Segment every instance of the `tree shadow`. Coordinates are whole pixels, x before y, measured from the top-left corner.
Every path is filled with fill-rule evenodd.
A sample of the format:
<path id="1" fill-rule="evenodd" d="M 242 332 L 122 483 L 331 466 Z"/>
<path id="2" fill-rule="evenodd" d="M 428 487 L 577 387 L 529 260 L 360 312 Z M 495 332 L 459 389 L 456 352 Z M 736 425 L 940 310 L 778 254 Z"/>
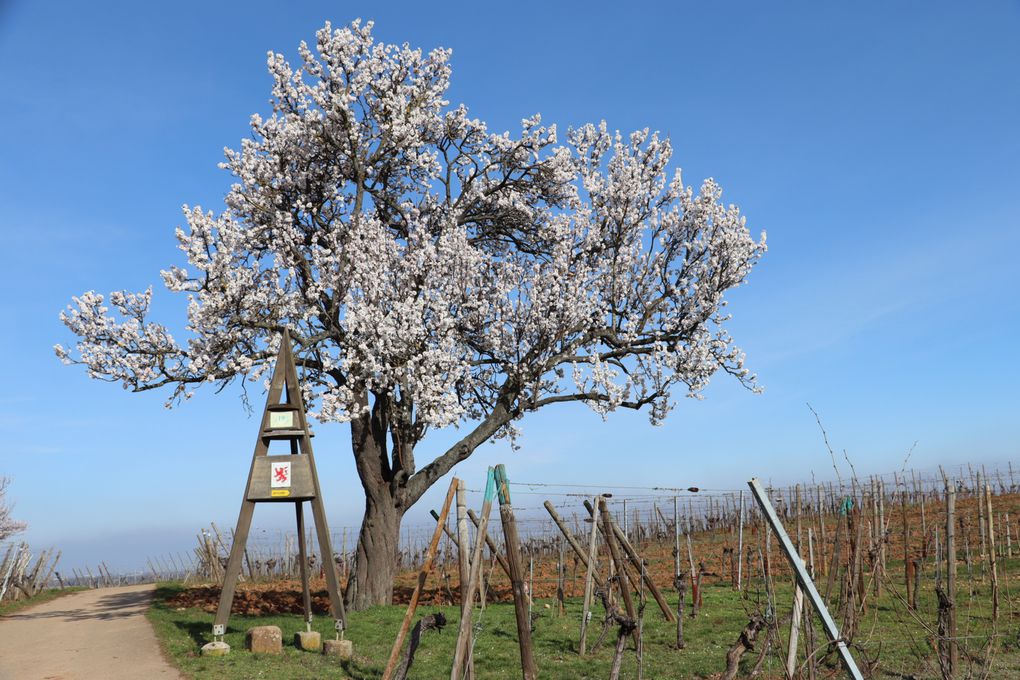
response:
<path id="1" fill-rule="evenodd" d="M 102 596 L 94 603 L 77 608 L 69 608 L 47 611 L 31 611 L 9 615 L 6 619 L 13 620 L 28 620 L 65 619 L 71 621 L 96 621 L 124 619 L 133 616 L 142 616 L 150 603 L 152 596 L 152 591 L 147 589 L 141 590 L 108 594 Z"/>
<path id="2" fill-rule="evenodd" d="M 211 627 L 207 622 L 193 621 L 175 621 L 174 624 L 177 628 L 185 633 L 200 647 L 211 641 Z"/>

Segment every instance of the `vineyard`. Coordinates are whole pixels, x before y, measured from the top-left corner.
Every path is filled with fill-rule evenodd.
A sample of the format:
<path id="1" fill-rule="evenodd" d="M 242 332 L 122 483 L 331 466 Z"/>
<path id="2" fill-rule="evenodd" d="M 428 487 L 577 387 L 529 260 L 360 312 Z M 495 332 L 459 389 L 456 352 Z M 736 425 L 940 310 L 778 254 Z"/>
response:
<path id="1" fill-rule="evenodd" d="M 835 651 L 816 613 L 796 591 L 794 575 L 774 533 L 747 491 L 677 487 L 585 489 L 542 483 L 511 484 L 519 540 L 523 605 L 532 630 L 539 677 L 673 676 L 674 669 L 684 669 L 681 675 L 821 678 L 842 673 Z M 902 471 L 886 476 L 768 489 L 767 496 L 800 554 L 858 666 L 866 677 L 1007 677 L 1017 665 L 1020 604 L 1013 582 L 1020 564 L 1020 546 L 1012 545 L 1020 530 L 1020 491 L 1010 466 L 1003 470 L 958 469 L 926 475 Z M 347 671 L 355 677 L 378 677 L 408 602 L 413 601 L 430 617 L 438 613 L 456 631 L 462 594 L 456 522 L 448 512 L 434 551 L 423 545 L 428 527 L 408 531 L 392 606 L 350 615 L 348 634 L 358 650 Z M 473 652 L 476 670 L 496 664 L 484 677 L 520 677 L 513 587 L 500 521 L 490 523 L 475 601 Z M 232 609 L 240 622 L 279 621 L 285 626 L 298 627 L 302 605 L 295 562 L 290 538 L 274 551 L 267 542 L 255 543 Z M 201 535 L 184 586 L 167 591 L 156 618 L 171 612 L 203 622 L 216 607 L 219 591 L 216 581 L 228 546 L 213 530 Z M 446 677 L 457 635 L 421 635 L 409 677 Z M 329 608 L 322 579 L 313 580 L 313 609 L 321 616 Z M 593 532 L 590 509 L 602 500 L 612 517 Z M 624 600 L 632 599 L 637 636 L 624 631 Z M 350 589 L 350 554 L 336 554 L 341 581 Z M 206 634 L 196 622 L 189 652 Z M 607 546 L 604 527 L 614 525 L 617 541 Z M 591 611 L 582 655 L 581 620 Z M 589 577 L 587 554 L 595 555 Z M 478 535 L 470 522 L 472 546 Z M 310 559 L 313 573 L 323 568 Z"/>

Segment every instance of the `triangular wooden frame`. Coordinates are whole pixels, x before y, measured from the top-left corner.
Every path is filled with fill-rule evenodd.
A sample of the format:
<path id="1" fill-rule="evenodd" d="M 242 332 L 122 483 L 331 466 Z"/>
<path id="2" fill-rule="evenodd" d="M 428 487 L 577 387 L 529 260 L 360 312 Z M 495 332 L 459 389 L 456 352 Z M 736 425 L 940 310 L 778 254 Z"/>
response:
<path id="1" fill-rule="evenodd" d="M 213 637 L 220 641 L 225 632 L 246 546 L 255 504 L 259 502 L 291 502 L 295 504 L 303 599 L 306 626 L 310 630 L 312 615 L 304 527 L 303 502 L 310 501 L 330 600 L 330 608 L 338 633 L 346 629 L 346 614 L 340 593 L 339 584 L 311 443 L 311 434 L 307 421 L 301 388 L 298 381 L 289 332 L 285 330 L 271 381 L 256 443 L 243 499 L 224 576 L 224 581 L 213 627 Z M 284 463 L 290 474 L 285 486 L 274 485 L 271 480 L 273 463 Z M 287 440 L 290 444 L 290 455 L 268 455 L 271 440 Z M 289 412 L 293 415 L 288 418 L 272 415 Z"/>

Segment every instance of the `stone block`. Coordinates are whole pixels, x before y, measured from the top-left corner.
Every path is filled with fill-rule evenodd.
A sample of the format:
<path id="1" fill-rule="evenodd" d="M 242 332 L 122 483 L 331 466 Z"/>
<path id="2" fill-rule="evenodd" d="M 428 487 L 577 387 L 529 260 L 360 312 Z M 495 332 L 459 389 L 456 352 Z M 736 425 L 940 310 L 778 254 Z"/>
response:
<path id="1" fill-rule="evenodd" d="M 319 632 L 311 631 L 298 631 L 294 637 L 294 646 L 298 649 L 317 652 L 322 648 L 321 636 Z"/>
<path id="2" fill-rule="evenodd" d="M 256 626 L 249 629 L 246 634 L 246 648 L 254 653 L 275 654 L 282 654 L 282 632 L 278 626 Z"/>
<path id="3" fill-rule="evenodd" d="M 324 640 L 322 650 L 325 655 L 338 657 L 342 661 L 349 661 L 353 655 L 353 645 L 351 640 Z"/>
<path id="4" fill-rule="evenodd" d="M 208 643 L 201 648 L 201 656 L 226 656 L 230 651 L 230 647 L 227 643 L 220 641 L 215 641 Z"/>

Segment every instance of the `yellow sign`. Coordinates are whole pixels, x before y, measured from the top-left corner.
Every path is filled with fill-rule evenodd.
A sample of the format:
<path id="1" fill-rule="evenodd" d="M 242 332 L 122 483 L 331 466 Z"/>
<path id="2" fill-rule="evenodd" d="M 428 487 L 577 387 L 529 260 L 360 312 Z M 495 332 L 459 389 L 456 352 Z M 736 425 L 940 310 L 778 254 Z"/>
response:
<path id="1" fill-rule="evenodd" d="M 287 497 L 291 494 L 289 489 L 271 489 L 271 497 Z"/>

